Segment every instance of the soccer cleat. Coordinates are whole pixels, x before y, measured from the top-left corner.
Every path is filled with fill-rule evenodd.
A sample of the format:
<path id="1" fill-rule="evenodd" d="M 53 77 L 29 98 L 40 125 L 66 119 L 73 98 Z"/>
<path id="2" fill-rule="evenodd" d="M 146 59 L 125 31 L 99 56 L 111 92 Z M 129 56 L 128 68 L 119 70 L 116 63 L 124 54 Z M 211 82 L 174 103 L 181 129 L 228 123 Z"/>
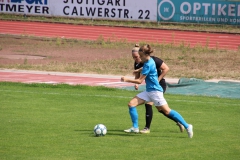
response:
<path id="1" fill-rule="evenodd" d="M 183 125 L 178 122 L 177 123 L 176 125 L 178 125 L 181 133 L 182 132 L 183 132 L 185 128 L 184 127 Z"/>
<path id="2" fill-rule="evenodd" d="M 188 134 L 188 137 L 191 138 L 193 137 L 193 127 L 190 123 L 189 125 L 190 126 L 186 129 Z"/>
<path id="3" fill-rule="evenodd" d="M 124 130 L 124 132 L 129 133 L 139 133 L 139 128 L 130 127 L 132 128 Z"/>
<path id="4" fill-rule="evenodd" d="M 140 133 L 145 134 L 151 133 L 150 132 L 150 128 L 149 130 L 146 126 L 144 129 L 140 131 Z"/>

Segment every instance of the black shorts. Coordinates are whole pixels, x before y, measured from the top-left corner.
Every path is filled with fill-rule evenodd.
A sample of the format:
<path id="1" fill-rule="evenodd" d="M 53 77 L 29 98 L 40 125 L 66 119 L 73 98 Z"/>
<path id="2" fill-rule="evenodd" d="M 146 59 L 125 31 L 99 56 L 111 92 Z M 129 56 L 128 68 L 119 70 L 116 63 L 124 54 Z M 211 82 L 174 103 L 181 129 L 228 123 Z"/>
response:
<path id="1" fill-rule="evenodd" d="M 167 85 L 166 84 L 165 79 L 162 79 L 159 83 L 160 85 L 163 89 L 163 93 L 165 93 Z"/>

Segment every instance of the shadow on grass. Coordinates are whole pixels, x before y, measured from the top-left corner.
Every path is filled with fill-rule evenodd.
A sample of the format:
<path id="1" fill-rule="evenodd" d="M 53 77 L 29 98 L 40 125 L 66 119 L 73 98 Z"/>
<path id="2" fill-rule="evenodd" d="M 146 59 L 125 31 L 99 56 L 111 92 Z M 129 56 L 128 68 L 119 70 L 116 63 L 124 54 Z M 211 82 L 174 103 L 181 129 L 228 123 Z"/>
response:
<path id="1" fill-rule="evenodd" d="M 122 130 L 108 130 L 108 133 L 106 134 L 111 135 L 125 136 L 134 136 L 139 135 L 141 134 L 127 133 L 126 133 Z"/>
<path id="2" fill-rule="evenodd" d="M 126 133 L 122 130 L 107 130 L 107 135 L 111 135 L 115 136 L 113 135 L 118 136 L 138 136 L 142 134 L 127 133 Z M 93 133 L 93 130 L 73 130 L 76 132 L 82 132 L 79 134 L 84 134 L 89 135 L 95 137 Z"/>

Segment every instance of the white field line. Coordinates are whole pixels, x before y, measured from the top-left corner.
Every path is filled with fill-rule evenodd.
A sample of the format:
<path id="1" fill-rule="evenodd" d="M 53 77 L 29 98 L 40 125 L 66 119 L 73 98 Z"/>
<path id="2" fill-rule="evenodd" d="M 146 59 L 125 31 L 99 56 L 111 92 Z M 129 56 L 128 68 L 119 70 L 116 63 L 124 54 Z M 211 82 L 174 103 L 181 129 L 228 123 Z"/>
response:
<path id="1" fill-rule="evenodd" d="M 33 94 L 37 94 L 54 95 L 66 95 L 77 96 L 94 97 L 100 97 L 113 98 L 117 98 L 130 99 L 134 97 L 120 96 L 103 95 L 97 95 L 96 93 L 96 95 L 80 94 L 69 94 L 71 93 L 65 94 L 54 92 L 32 92 L 28 91 L 12 90 L 4 90 L 0 89 L 0 92 L 15 92 L 20 93 Z M 167 101 L 171 101 L 184 102 L 197 103 L 212 104 L 216 104 L 216 102 L 211 102 L 197 101 L 181 100 L 174 99 L 176 100 L 170 99 L 170 100 L 168 99 Z M 238 103 L 221 103 L 221 104 L 229 106 L 240 106 L 240 104 Z"/>
<path id="2" fill-rule="evenodd" d="M 126 82 L 107 82 L 105 83 L 98 83 L 96 84 L 102 85 L 115 84 L 124 84 L 122 83 L 129 84 Z"/>

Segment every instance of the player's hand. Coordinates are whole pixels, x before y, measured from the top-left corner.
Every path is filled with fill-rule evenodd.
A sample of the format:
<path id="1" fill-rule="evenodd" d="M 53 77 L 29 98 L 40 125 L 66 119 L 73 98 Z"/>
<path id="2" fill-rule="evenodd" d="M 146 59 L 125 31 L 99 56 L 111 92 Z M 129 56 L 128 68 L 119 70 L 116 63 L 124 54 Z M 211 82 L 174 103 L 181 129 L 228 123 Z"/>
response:
<path id="1" fill-rule="evenodd" d="M 121 82 L 125 82 L 125 77 L 121 77 Z"/>
<path id="2" fill-rule="evenodd" d="M 138 84 L 135 84 L 134 88 L 135 86 L 135 90 L 138 90 L 139 86 Z"/>

